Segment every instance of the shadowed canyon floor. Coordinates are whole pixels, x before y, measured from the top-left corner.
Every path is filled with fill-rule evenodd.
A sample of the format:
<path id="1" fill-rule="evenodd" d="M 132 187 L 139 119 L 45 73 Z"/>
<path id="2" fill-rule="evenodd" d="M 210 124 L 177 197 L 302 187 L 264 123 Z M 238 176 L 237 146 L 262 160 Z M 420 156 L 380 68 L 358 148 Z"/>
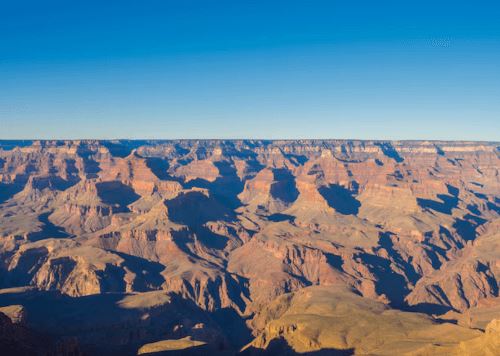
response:
<path id="1" fill-rule="evenodd" d="M 267 141 L 257 140 L 83 141 L 0 141 L 0 354 L 14 355 L 235 355 L 495 355 L 500 354 L 500 142 L 355 141 L 327 140 Z"/>

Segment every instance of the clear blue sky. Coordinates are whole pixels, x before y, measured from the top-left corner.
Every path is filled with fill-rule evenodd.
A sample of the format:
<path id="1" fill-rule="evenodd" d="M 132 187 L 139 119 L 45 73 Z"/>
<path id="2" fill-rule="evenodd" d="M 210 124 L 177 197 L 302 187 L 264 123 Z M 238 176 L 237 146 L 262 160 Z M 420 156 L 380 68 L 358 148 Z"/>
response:
<path id="1" fill-rule="evenodd" d="M 448 139 L 500 140 L 500 4 L 496 1 L 296 1 L 194 0 L 78 1 L 45 1 L 1 0 L 0 5 L 0 138 L 317 138 Z"/>

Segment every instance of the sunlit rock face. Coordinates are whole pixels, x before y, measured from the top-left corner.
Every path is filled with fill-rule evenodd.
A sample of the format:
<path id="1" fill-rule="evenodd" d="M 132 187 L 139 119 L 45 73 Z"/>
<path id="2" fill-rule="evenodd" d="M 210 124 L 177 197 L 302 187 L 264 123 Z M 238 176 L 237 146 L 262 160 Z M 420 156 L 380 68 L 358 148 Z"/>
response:
<path id="1" fill-rule="evenodd" d="M 303 352 L 329 349 L 336 352 L 382 354 L 393 348 L 399 352 L 459 354 L 460 350 L 490 351 L 498 347 L 493 338 L 498 328 L 493 319 L 500 319 L 500 143 L 465 142 L 301 140 L 287 141 L 240 140 L 118 141 L 0 141 L 0 311 L 6 314 L 1 324 L 13 337 L 26 338 L 36 349 L 40 332 L 50 338 L 52 353 L 61 341 L 60 352 L 128 354 L 175 351 L 181 353 L 227 353 Z M 346 338 L 345 333 L 360 334 L 359 324 L 369 329 L 376 319 L 380 335 L 372 334 L 364 342 Z M 386 344 L 374 342 L 386 334 Z M 397 320 L 403 323 L 403 329 L 393 327 Z M 406 344 L 403 335 L 413 335 Z M 358 313 L 344 313 L 354 307 Z"/>

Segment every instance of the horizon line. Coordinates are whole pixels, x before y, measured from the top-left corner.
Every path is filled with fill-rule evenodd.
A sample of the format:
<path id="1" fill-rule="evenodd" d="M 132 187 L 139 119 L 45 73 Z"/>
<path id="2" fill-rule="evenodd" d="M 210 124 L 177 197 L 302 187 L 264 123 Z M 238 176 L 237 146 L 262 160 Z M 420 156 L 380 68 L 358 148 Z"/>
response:
<path id="1" fill-rule="evenodd" d="M 340 141 L 383 142 L 385 141 L 398 142 L 470 142 L 491 143 L 495 144 L 500 143 L 500 140 L 453 139 L 388 139 L 370 138 L 366 139 L 354 138 L 256 138 L 249 137 L 245 138 L 0 138 L 0 142 L 17 141 L 29 141 L 34 142 L 38 141 L 42 142 L 57 141 Z"/>

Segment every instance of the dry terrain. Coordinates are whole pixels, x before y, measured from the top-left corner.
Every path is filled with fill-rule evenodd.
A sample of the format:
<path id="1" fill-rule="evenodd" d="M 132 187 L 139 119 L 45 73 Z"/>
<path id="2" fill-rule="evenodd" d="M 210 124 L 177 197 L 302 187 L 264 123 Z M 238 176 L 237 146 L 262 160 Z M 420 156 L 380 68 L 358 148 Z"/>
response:
<path id="1" fill-rule="evenodd" d="M 80 141 L 0 141 L 0 353 L 7 355 L 246 355 L 500 355 L 500 142 L 294 140 L 290 141 L 239 140 L 115 141 L 84 140 Z"/>

